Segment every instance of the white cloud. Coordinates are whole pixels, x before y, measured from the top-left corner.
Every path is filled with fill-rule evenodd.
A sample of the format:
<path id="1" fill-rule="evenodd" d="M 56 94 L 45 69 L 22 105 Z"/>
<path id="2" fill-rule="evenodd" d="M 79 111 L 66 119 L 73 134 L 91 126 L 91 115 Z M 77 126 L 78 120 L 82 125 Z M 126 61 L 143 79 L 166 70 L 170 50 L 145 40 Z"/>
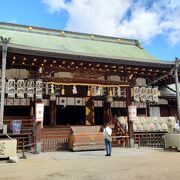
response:
<path id="1" fill-rule="evenodd" d="M 140 0 L 79 0 L 42 0 L 48 7 L 50 12 L 60 12 L 63 10 L 67 11 L 69 18 L 66 25 L 66 29 L 71 31 L 75 31 L 96 34 L 114 36 L 130 38 L 135 38 L 141 40 L 145 42 L 149 42 L 153 38 L 161 34 L 166 37 L 171 44 L 175 44 L 180 43 L 180 0 L 156 0 L 152 1 Z"/>
<path id="2" fill-rule="evenodd" d="M 42 0 L 42 2 L 48 6 L 50 12 L 58 12 L 66 8 L 66 1 L 64 0 Z"/>
<path id="3" fill-rule="evenodd" d="M 122 21 L 122 22 L 118 27 L 117 31 L 117 35 L 119 34 L 126 37 L 131 37 L 139 39 L 139 38 L 145 41 L 148 41 L 153 37 L 157 35 L 162 33 L 161 29 L 159 27 L 159 18 L 157 14 L 153 12 L 148 12 L 144 10 L 146 9 L 141 8 L 137 8 L 139 9 L 136 9 L 132 12 L 131 19 Z"/>
<path id="4" fill-rule="evenodd" d="M 127 0 L 121 0 L 121 4 L 119 0 L 110 0 L 112 1 L 106 0 L 102 0 L 90 1 L 86 0 L 82 0 L 80 4 L 78 0 L 74 0 L 67 10 L 68 10 L 69 14 L 69 20 L 67 23 L 67 27 L 65 27 L 69 30 L 72 30 L 84 32 L 97 34 L 110 35 L 112 36 L 116 34 L 116 30 L 118 25 L 118 22 L 121 20 L 128 9 L 130 4 L 129 2 L 131 1 Z"/>

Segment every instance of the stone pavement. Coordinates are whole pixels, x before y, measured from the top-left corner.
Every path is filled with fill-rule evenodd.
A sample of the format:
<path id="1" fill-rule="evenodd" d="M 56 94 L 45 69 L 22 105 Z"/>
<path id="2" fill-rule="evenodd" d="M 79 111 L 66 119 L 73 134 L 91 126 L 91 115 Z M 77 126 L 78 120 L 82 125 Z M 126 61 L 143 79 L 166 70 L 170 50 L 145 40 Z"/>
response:
<path id="1" fill-rule="evenodd" d="M 41 153 L 37 155 L 35 154 L 26 154 L 28 159 L 20 159 L 18 163 L 0 163 L 0 180 L 25 180 L 23 179 L 30 180 L 81 180 L 170 180 L 179 180 L 180 178 L 179 168 L 180 164 L 180 152 L 173 150 L 165 151 L 162 149 L 140 148 L 113 148 L 112 157 L 105 157 L 105 151 L 94 151 L 72 152 L 51 152 Z"/>
<path id="2" fill-rule="evenodd" d="M 81 159 L 102 158 L 104 159 L 105 153 L 105 151 L 101 151 L 103 150 L 99 151 L 89 151 L 71 152 L 66 151 L 58 152 L 47 152 L 43 154 L 46 155 L 56 160 L 66 160 Z M 146 148 L 145 150 L 144 148 L 140 150 L 133 148 L 113 148 L 112 155 L 112 156 L 108 158 L 114 157 L 131 156 L 138 156 L 143 155 L 148 152 Z"/>

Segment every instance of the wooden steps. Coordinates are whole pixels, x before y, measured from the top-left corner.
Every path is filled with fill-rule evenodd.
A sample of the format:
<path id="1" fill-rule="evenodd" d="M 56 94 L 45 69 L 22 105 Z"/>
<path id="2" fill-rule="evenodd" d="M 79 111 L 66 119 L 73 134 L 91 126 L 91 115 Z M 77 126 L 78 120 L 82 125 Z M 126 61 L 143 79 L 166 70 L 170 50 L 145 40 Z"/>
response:
<path id="1" fill-rule="evenodd" d="M 114 127 L 112 129 L 112 136 L 114 137 L 112 141 L 112 146 L 115 147 L 124 147 L 128 145 L 128 137 L 125 136 L 129 136 L 128 135 L 126 131 L 126 127 L 124 127 L 121 125 L 119 123 L 115 118 L 114 120 Z"/>
<path id="2" fill-rule="evenodd" d="M 23 142 L 25 144 L 33 143 L 34 142 L 33 129 L 33 120 L 31 119 L 27 116 L 5 116 L 4 119 L 4 124 L 8 125 L 7 126 L 7 131 L 9 136 L 13 138 L 17 139 L 17 149 L 20 150 L 22 149 Z M 12 125 L 13 120 L 21 120 L 22 124 L 21 122 L 21 127 L 20 134 L 13 134 L 13 130 Z M 7 138 L 6 135 L 0 134 L 0 138 Z"/>
<path id="3" fill-rule="evenodd" d="M 70 128 L 68 127 L 53 127 L 55 128 L 51 127 L 46 127 L 42 129 L 41 132 L 41 139 L 46 139 L 60 137 L 64 138 L 68 138 L 70 133 Z"/>

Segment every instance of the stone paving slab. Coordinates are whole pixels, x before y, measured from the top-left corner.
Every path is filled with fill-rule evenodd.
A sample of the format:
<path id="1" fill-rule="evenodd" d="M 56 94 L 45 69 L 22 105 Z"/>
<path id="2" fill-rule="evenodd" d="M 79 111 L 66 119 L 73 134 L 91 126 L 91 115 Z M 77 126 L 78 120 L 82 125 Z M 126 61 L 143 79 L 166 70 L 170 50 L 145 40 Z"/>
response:
<path id="1" fill-rule="evenodd" d="M 59 160 L 69 160 L 80 159 L 99 158 L 104 158 L 105 154 L 105 151 L 85 151 L 75 152 L 71 152 L 59 151 L 61 152 L 55 151 L 57 152 L 47 152 L 43 154 L 46 155 L 52 158 L 52 159 Z M 112 152 L 112 156 L 107 158 L 115 157 L 130 156 L 138 156 L 143 155 L 149 151 L 150 151 L 150 149 L 146 149 L 128 148 L 113 148 Z"/>
<path id="2" fill-rule="evenodd" d="M 108 157 L 104 156 L 106 151 L 99 151 L 65 152 L 62 151 L 41 153 L 39 154 L 34 154 L 26 153 L 27 159 L 20 159 L 18 163 L 8 163 L 0 164 L 0 180 L 19 180 L 23 179 L 28 180 L 170 180 L 180 180 L 179 165 L 180 153 L 174 150 L 170 150 L 166 151 L 162 149 L 148 148 L 113 148 L 112 156 Z"/>

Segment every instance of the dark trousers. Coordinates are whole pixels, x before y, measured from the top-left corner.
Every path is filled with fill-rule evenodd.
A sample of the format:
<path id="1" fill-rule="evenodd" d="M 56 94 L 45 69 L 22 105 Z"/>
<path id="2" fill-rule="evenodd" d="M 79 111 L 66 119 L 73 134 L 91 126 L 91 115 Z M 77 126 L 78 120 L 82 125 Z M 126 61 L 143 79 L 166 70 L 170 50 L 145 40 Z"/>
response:
<path id="1" fill-rule="evenodd" d="M 106 153 L 111 155 L 112 146 L 112 142 L 107 140 L 106 138 L 105 141 Z"/>

